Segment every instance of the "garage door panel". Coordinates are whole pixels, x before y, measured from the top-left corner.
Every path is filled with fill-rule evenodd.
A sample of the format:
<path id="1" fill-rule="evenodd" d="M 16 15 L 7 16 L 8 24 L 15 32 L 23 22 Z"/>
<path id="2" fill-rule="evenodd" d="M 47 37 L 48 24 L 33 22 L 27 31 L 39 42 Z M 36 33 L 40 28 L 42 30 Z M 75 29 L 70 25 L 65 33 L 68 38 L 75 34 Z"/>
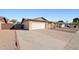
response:
<path id="1" fill-rule="evenodd" d="M 43 22 L 32 22 L 32 29 L 45 29 L 45 23 Z"/>

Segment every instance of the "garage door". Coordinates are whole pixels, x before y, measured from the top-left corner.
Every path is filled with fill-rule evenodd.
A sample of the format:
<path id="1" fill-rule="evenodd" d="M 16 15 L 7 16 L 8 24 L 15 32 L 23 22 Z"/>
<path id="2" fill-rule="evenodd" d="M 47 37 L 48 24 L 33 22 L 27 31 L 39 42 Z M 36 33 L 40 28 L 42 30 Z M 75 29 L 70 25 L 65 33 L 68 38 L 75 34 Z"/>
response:
<path id="1" fill-rule="evenodd" d="M 45 29 L 45 22 L 32 22 L 32 29 Z"/>

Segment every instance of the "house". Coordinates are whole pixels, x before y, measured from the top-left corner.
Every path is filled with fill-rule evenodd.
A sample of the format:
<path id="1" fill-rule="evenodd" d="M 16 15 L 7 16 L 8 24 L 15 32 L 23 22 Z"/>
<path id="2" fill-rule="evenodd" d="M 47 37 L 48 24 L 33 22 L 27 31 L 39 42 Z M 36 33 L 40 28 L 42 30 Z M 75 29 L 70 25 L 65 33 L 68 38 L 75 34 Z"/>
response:
<path id="1" fill-rule="evenodd" d="M 24 29 L 30 30 L 41 29 L 52 29 L 54 27 L 54 23 L 50 21 L 49 21 L 43 17 L 40 17 L 32 19 L 27 19 L 23 18 L 21 24 L 25 25 L 24 26 Z"/>
<path id="2" fill-rule="evenodd" d="M 13 25 L 14 24 L 6 20 L 6 18 L 2 16 L 0 16 L 0 30 L 5 29 L 10 29 Z"/>
<path id="3" fill-rule="evenodd" d="M 61 27 L 64 28 L 65 26 L 65 24 L 62 24 Z"/>

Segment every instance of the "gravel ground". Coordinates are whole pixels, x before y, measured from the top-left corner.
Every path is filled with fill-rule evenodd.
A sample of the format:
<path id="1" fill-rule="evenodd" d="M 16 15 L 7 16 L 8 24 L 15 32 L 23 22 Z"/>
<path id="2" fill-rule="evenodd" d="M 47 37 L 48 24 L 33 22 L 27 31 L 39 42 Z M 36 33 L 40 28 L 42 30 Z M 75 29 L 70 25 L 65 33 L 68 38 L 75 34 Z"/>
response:
<path id="1" fill-rule="evenodd" d="M 0 50 L 18 50 L 16 49 L 23 50 L 78 50 L 79 48 L 79 31 L 76 33 L 70 33 L 61 31 L 51 30 L 35 30 L 31 31 L 23 30 L 0 30 Z"/>
<path id="2" fill-rule="evenodd" d="M 17 48 L 15 45 L 15 31 L 9 30 L 0 30 L 0 50 L 13 50 Z"/>

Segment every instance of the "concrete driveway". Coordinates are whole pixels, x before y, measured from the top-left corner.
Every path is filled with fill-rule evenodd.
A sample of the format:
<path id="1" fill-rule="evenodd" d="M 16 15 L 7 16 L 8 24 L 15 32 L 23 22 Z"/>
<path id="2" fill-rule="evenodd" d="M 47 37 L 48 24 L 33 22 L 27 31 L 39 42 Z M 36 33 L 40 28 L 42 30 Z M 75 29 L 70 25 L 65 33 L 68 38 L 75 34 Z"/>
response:
<path id="1" fill-rule="evenodd" d="M 55 50 L 68 49 L 74 49 L 76 48 L 69 47 L 69 44 L 71 43 L 69 43 L 73 38 L 75 34 L 73 33 L 64 32 L 60 31 L 50 30 L 35 30 L 33 31 L 17 31 L 17 35 L 19 35 L 17 37 L 19 42 L 20 48 L 20 49 L 25 50 Z M 78 44 L 79 44 L 79 43 L 78 42 Z"/>
<path id="2" fill-rule="evenodd" d="M 71 33 L 59 31 L 53 30 L 35 30 L 31 31 L 23 30 L 0 30 L 0 49 L 3 50 L 78 50 L 79 48 L 79 31 L 76 33 Z"/>

